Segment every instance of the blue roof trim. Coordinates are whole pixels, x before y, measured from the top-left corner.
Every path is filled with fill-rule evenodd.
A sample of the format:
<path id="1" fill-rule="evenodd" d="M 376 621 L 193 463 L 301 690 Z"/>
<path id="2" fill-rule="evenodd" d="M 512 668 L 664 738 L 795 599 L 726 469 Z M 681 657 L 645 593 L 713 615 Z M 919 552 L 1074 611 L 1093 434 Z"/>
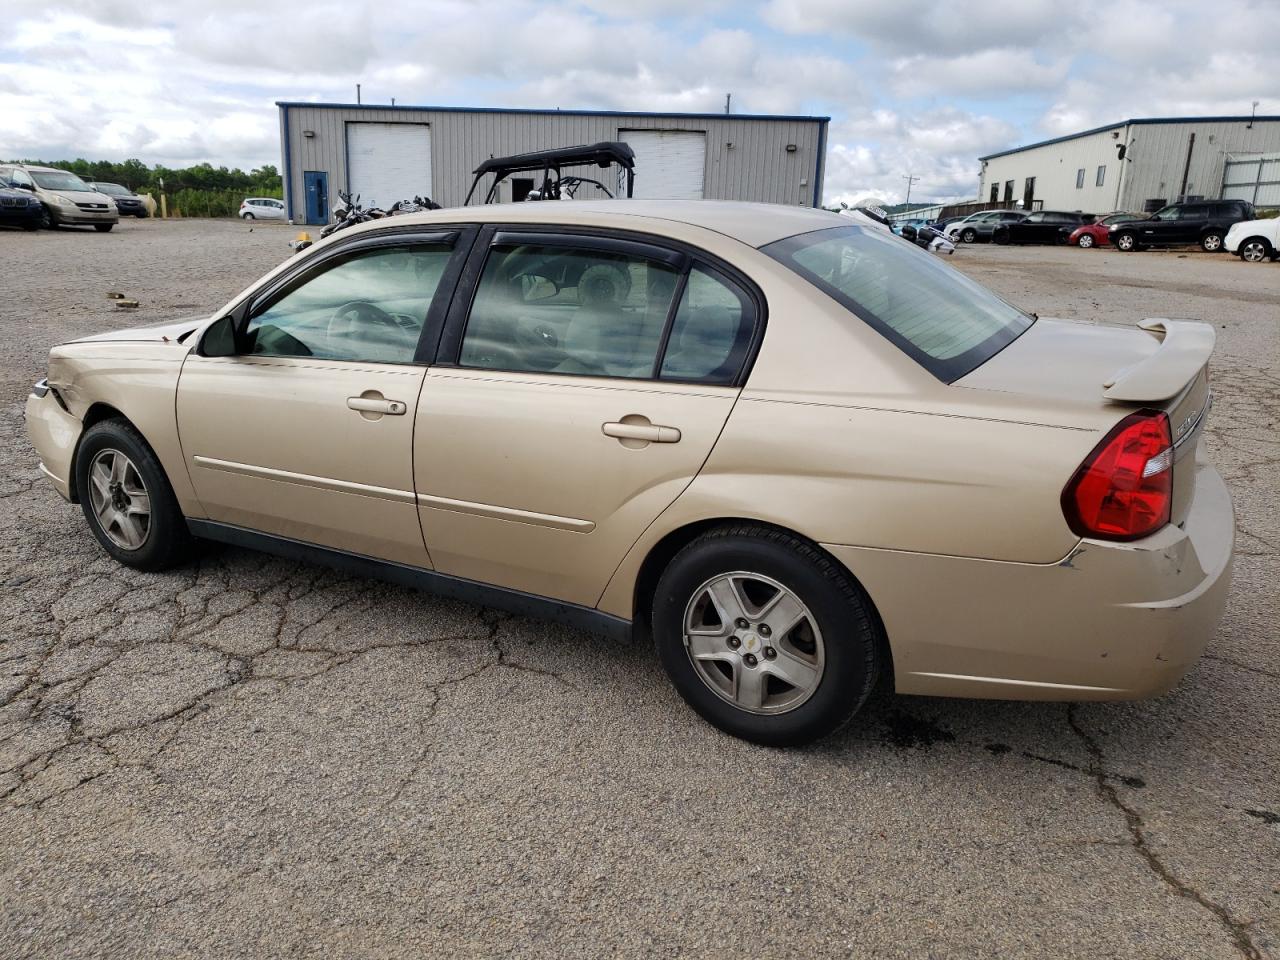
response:
<path id="1" fill-rule="evenodd" d="M 680 119 L 735 119 L 780 121 L 829 122 L 831 118 L 826 116 L 755 114 L 696 113 L 631 111 L 619 111 L 572 109 L 422 106 L 379 104 L 364 104 L 294 101 L 277 101 L 276 105 L 282 109 L 305 108 L 367 110 L 397 110 L 421 112 L 462 113 L 491 113 L 529 115 L 616 117 L 668 117 Z"/>
<path id="2" fill-rule="evenodd" d="M 1280 115 L 1245 116 L 1201 116 L 1166 118 L 1134 118 L 1104 125 L 1076 133 L 1049 139 L 989 154 L 978 158 L 983 161 L 1116 129 L 1129 125 L 1139 125 L 1218 122 L 1227 123 L 1236 122 L 1247 123 L 1261 121 L 1280 122 Z"/>

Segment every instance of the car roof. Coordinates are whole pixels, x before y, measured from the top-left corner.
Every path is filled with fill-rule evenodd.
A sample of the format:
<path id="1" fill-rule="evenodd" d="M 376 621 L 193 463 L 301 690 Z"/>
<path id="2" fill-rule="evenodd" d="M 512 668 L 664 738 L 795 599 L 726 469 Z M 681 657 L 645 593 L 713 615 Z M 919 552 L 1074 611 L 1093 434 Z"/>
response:
<path id="1" fill-rule="evenodd" d="M 817 230 L 852 225 L 848 217 L 816 208 L 776 204 L 712 200 L 653 200 L 616 199 L 612 200 L 573 200 L 527 202 L 456 207 L 395 217 L 390 222 L 403 225 L 412 223 L 507 222 L 533 222 L 553 224 L 582 225 L 598 224 L 605 215 L 623 220 L 616 226 L 625 226 L 628 218 L 668 221 L 712 230 L 754 247 L 759 247 L 784 238 Z"/>
<path id="2" fill-rule="evenodd" d="M 19 166 L 28 171 L 51 172 L 71 172 L 64 169 L 41 165 L 37 165 L 17 163 L 13 166 Z"/>

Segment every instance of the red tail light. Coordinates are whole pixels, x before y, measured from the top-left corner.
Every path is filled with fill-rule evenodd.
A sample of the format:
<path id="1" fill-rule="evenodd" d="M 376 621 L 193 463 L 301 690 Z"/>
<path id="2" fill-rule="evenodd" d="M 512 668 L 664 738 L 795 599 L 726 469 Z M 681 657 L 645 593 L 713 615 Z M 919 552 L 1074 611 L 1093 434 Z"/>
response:
<path id="1" fill-rule="evenodd" d="M 1137 539 L 1153 532 L 1169 522 L 1172 496 L 1173 448 L 1169 419 L 1163 412 L 1144 411 L 1128 416 L 1117 425 L 1086 459 L 1066 487 L 1061 498 L 1064 512 L 1070 528 L 1080 536 L 1123 541 Z"/>

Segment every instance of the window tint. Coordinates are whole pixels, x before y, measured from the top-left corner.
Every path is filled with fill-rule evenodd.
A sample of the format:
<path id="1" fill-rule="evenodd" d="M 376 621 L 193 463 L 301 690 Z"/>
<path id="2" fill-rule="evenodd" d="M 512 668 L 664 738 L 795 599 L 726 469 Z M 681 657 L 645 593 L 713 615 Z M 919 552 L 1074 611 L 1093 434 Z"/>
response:
<path id="1" fill-rule="evenodd" d="M 1180 219 L 1182 207 L 1175 205 L 1163 208 L 1154 215 L 1153 219 L 1158 219 L 1162 221 L 1170 221 Z"/>
<path id="2" fill-rule="evenodd" d="M 246 329 L 244 352 L 253 355 L 399 363 L 412 362 L 429 306 L 452 251 L 444 244 L 382 248 L 355 255 L 297 287 L 251 317 Z"/>
<path id="3" fill-rule="evenodd" d="M 1032 214 L 1025 218 L 1023 222 L 1031 224 L 1045 222 L 1046 220 L 1046 214 L 1039 212 Z"/>
<path id="4" fill-rule="evenodd" d="M 1207 218 L 1209 214 L 1209 208 L 1204 204 L 1183 206 L 1179 219 L 1186 220 L 1198 220 Z"/>
<path id="5" fill-rule="evenodd" d="M 651 377 L 679 275 L 672 267 L 635 256 L 584 246 L 513 244 L 494 247 L 488 256 L 470 312 L 459 359 L 461 365 L 506 370 L 618 377 Z"/>
<path id="6" fill-rule="evenodd" d="M 1025 331 L 1033 320 L 989 292 L 985 288 L 921 250 L 882 233 L 855 227 L 839 227 L 788 238 L 763 247 L 764 251 L 837 300 L 939 378 L 950 383 L 980 365 Z"/>
<path id="7" fill-rule="evenodd" d="M 748 349 L 752 330 L 749 302 L 737 287 L 701 268 L 694 268 L 690 273 L 675 317 L 661 369 L 662 378 L 724 384 L 731 383 L 741 368 Z"/>

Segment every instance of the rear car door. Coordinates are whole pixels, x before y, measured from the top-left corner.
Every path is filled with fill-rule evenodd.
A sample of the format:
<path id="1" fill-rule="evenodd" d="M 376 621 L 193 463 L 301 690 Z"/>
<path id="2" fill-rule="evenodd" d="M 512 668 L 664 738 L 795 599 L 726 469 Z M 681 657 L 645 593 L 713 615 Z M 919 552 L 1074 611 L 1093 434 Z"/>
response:
<path id="1" fill-rule="evenodd" d="M 418 413 L 414 460 L 422 525 L 436 570 L 589 607 L 595 605 L 615 568 L 646 527 L 682 492 L 701 468 L 732 409 L 763 321 L 763 299 L 745 277 L 703 255 L 631 236 L 489 226 L 477 242 L 449 318 L 438 361 L 428 372 Z"/>
<path id="2" fill-rule="evenodd" d="M 426 368 L 419 349 L 435 340 L 460 263 L 453 258 L 467 232 L 448 231 L 382 234 L 345 243 L 285 276 L 212 325 L 184 364 L 178 385 L 177 418 L 184 456 L 196 493 L 211 520 L 377 558 L 426 567 L 430 565 L 421 534 L 414 495 L 412 447 L 415 412 Z"/>

